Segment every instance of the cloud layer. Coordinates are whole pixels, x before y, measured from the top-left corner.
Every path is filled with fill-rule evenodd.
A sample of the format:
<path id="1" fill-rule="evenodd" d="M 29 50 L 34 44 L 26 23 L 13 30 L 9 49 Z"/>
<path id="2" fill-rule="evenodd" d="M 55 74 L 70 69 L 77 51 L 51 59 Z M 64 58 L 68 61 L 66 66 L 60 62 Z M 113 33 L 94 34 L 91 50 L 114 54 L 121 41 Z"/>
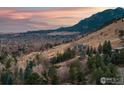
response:
<path id="1" fill-rule="evenodd" d="M 64 26 L 70 26 L 75 24 L 80 21 L 80 20 L 90 16 L 95 13 L 101 11 L 105 10 L 107 8 L 88 8 L 90 7 L 82 8 L 50 8 L 51 7 L 44 8 L 40 7 L 35 8 L 29 7 L 31 8 L 0 8 L 0 32 L 6 33 L 15 32 L 23 32 L 31 30 L 48 29 L 53 29 Z"/>

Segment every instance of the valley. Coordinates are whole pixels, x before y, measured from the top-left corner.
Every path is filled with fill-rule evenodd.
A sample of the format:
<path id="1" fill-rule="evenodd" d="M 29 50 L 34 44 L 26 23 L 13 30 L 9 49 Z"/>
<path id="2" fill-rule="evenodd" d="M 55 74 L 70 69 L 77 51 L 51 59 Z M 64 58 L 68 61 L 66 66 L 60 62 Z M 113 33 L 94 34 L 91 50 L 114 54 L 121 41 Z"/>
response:
<path id="1" fill-rule="evenodd" d="M 24 84 L 29 85 L 27 84 L 50 85 L 62 84 L 73 85 L 92 85 L 96 84 L 100 85 L 105 83 L 101 82 L 102 77 L 110 79 L 119 80 L 124 78 L 124 50 L 124 8 L 117 8 L 115 9 L 110 9 L 94 14 L 88 18 L 86 18 L 78 23 L 72 26 L 68 27 L 63 27 L 53 30 L 46 30 L 30 31 L 22 33 L 0 34 L 0 84 Z M 124 82 L 118 83 L 118 81 L 106 81 L 105 84 L 113 84 L 113 85 L 120 84 L 124 84 Z"/>

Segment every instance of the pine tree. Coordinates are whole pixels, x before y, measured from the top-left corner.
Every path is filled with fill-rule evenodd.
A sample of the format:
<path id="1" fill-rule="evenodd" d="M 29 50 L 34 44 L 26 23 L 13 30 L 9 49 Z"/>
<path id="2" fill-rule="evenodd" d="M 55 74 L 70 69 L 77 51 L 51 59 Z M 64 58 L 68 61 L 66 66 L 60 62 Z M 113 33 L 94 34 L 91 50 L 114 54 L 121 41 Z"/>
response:
<path id="1" fill-rule="evenodd" d="M 72 84 L 85 84 L 85 78 L 81 68 L 81 63 L 78 61 L 74 62 L 73 64 L 71 64 L 69 72 L 70 80 Z"/>
<path id="2" fill-rule="evenodd" d="M 88 56 L 92 56 L 93 54 L 93 48 L 92 47 L 88 47 L 86 51 L 86 52 Z"/>
<path id="3" fill-rule="evenodd" d="M 32 73 L 28 78 L 26 81 L 27 84 L 30 84 L 33 85 L 31 84 L 35 85 L 42 84 L 42 80 L 39 74 L 37 73 Z"/>
<path id="4" fill-rule="evenodd" d="M 4 71 L 1 75 L 1 83 L 5 85 L 12 85 L 13 83 L 13 76 L 11 72 L 9 71 Z"/>
<path id="5" fill-rule="evenodd" d="M 111 43 L 110 41 L 105 41 L 103 45 L 103 54 L 111 56 L 111 52 L 112 48 Z"/>
<path id="6" fill-rule="evenodd" d="M 119 59 L 118 59 L 120 64 L 124 64 L 124 49 L 121 49 L 119 55 Z"/>
<path id="7" fill-rule="evenodd" d="M 108 63 L 111 63 L 111 57 L 109 55 L 105 55 L 104 53 L 103 58 L 104 62 L 107 66 Z"/>
<path id="8" fill-rule="evenodd" d="M 109 56 L 111 56 L 112 46 L 111 47 L 111 43 L 112 42 L 108 41 L 108 52 Z"/>
<path id="9" fill-rule="evenodd" d="M 24 80 L 24 73 L 22 69 L 23 68 L 20 68 L 19 73 L 19 78 L 20 80 Z"/>
<path id="10" fill-rule="evenodd" d="M 33 61 L 29 61 L 29 63 L 28 63 L 24 72 L 24 79 L 26 84 L 27 82 L 27 81 L 31 74 L 32 74 L 32 70 L 33 66 L 34 66 Z"/>
<path id="11" fill-rule="evenodd" d="M 118 51 L 116 51 L 112 53 L 111 58 L 111 63 L 115 64 L 119 64 L 119 55 Z"/>
<path id="12" fill-rule="evenodd" d="M 98 51 L 101 55 L 102 51 L 102 45 L 100 43 L 98 47 Z"/>
<path id="13" fill-rule="evenodd" d="M 104 72 L 100 66 L 97 71 L 96 82 L 96 84 L 101 84 L 100 80 L 103 76 L 104 78 Z"/>
<path id="14" fill-rule="evenodd" d="M 48 77 L 50 78 L 51 84 L 59 84 L 59 79 L 57 75 L 57 71 L 55 67 L 53 66 L 51 66 L 48 71 Z"/>

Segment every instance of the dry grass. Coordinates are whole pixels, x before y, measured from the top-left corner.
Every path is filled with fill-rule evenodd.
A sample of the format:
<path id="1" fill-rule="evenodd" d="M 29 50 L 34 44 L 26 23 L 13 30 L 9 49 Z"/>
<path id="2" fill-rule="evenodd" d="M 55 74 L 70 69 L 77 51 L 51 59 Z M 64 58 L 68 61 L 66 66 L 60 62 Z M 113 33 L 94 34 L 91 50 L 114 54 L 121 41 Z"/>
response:
<path id="1" fill-rule="evenodd" d="M 99 44 L 101 43 L 101 44 L 106 40 L 110 40 L 112 44 L 113 47 L 117 47 L 122 45 L 121 41 L 118 37 L 118 31 L 122 29 L 124 29 L 124 22 L 123 22 L 120 20 L 115 23 L 113 23 L 108 26 L 107 26 L 100 30 L 91 34 L 90 34 L 87 36 L 79 40 L 78 42 L 81 43 L 87 44 L 94 47 L 98 47 Z"/>
<path id="2" fill-rule="evenodd" d="M 53 57 L 54 56 L 58 53 L 63 53 L 64 51 L 64 50 L 77 44 L 86 44 L 94 47 L 98 47 L 99 44 L 101 43 L 101 44 L 106 40 L 110 40 L 112 43 L 112 45 L 114 48 L 119 46 L 123 45 L 123 44 L 119 38 L 118 37 L 118 31 L 124 29 L 124 22 L 121 21 L 123 20 L 120 20 L 107 26 L 100 30 L 90 34 L 80 39 L 79 40 L 64 44 L 59 45 L 53 48 L 47 50 L 41 53 L 39 52 L 34 52 L 28 55 L 24 55 L 26 56 L 20 58 L 18 62 L 18 65 L 22 67 L 24 67 L 26 65 L 26 61 L 31 58 L 31 59 L 34 58 L 35 55 L 37 54 L 41 54 L 46 57 L 49 58 Z"/>

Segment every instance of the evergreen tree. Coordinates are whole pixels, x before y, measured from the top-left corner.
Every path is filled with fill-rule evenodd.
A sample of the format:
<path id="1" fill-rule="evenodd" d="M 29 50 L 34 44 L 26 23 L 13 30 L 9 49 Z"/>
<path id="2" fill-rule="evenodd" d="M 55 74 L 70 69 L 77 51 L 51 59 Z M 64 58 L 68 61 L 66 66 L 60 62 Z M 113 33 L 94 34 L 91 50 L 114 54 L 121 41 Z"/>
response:
<path id="1" fill-rule="evenodd" d="M 111 47 L 111 43 L 112 42 L 108 41 L 108 53 L 111 57 L 112 45 Z"/>
<path id="2" fill-rule="evenodd" d="M 42 80 L 42 84 L 50 84 L 51 83 L 50 79 L 48 75 L 48 73 L 49 72 L 45 71 L 41 74 L 42 76 L 41 75 Z"/>
<path id="3" fill-rule="evenodd" d="M 24 80 L 24 73 L 22 69 L 23 68 L 20 68 L 19 73 L 19 78 L 20 80 Z"/>
<path id="4" fill-rule="evenodd" d="M 119 59 L 118 59 L 120 64 L 124 64 L 124 49 L 121 49 L 119 55 Z"/>
<path id="5" fill-rule="evenodd" d="M 30 84 L 33 85 L 31 84 L 35 85 L 42 84 L 42 80 L 39 74 L 37 73 L 33 73 L 27 78 L 26 83 L 28 84 Z"/>
<path id="6" fill-rule="evenodd" d="M 110 41 L 105 41 L 103 45 L 103 54 L 111 56 L 111 52 L 112 48 L 111 43 Z"/>
<path id="7" fill-rule="evenodd" d="M 71 64 L 69 72 L 70 80 L 72 84 L 85 84 L 85 80 L 84 75 L 80 66 L 81 66 L 81 64 L 78 60 L 77 62 L 75 62 L 72 64 Z"/>
<path id="8" fill-rule="evenodd" d="M 119 76 L 119 74 L 115 65 L 111 64 L 111 60 L 109 55 L 103 54 L 105 55 L 100 55 L 98 52 L 97 54 L 93 56 L 88 58 L 88 65 L 91 72 L 91 76 L 92 76 L 91 82 L 95 81 L 97 85 L 98 84 L 101 84 L 100 79 L 103 77 L 113 78 L 114 77 L 115 78 Z"/>
<path id="9" fill-rule="evenodd" d="M 98 47 L 98 51 L 101 55 L 102 51 L 102 45 L 100 43 Z"/>
<path id="10" fill-rule="evenodd" d="M 100 80 L 103 76 L 104 78 L 104 72 L 100 66 L 97 71 L 96 82 L 96 84 L 101 84 Z"/>
<path id="11" fill-rule="evenodd" d="M 111 63 L 115 64 L 119 64 L 119 55 L 118 51 L 116 51 L 112 53 L 111 58 Z"/>
<path id="12" fill-rule="evenodd" d="M 90 53 L 90 49 L 88 45 L 86 52 L 87 55 L 91 54 Z"/>
<path id="13" fill-rule="evenodd" d="M 13 76 L 11 72 L 9 71 L 4 71 L 1 75 L 1 83 L 5 85 L 12 85 L 13 83 Z"/>
<path id="14" fill-rule="evenodd" d="M 111 73 L 111 77 L 118 77 L 118 74 L 120 73 L 118 73 L 116 65 L 115 65 L 111 63 L 108 64 L 108 68 L 109 68 Z"/>
<path id="15" fill-rule="evenodd" d="M 48 77 L 50 78 L 51 84 L 59 84 L 59 79 L 57 75 L 57 71 L 55 67 L 53 66 L 51 66 L 48 71 Z"/>
<path id="16" fill-rule="evenodd" d="M 106 64 L 111 63 L 111 57 L 108 55 L 103 55 L 103 59 L 105 64 L 108 65 Z"/>
<path id="17" fill-rule="evenodd" d="M 88 47 L 86 52 L 88 56 L 92 56 L 94 52 L 94 49 L 92 47 Z"/>
<path id="18" fill-rule="evenodd" d="M 34 65 L 33 61 L 29 61 L 29 63 L 28 63 L 24 72 L 24 78 L 26 84 L 28 79 L 32 73 L 32 69 Z"/>
<path id="19" fill-rule="evenodd" d="M 69 48 L 66 50 L 65 51 L 63 54 L 57 53 L 57 56 L 56 56 L 51 59 L 51 63 L 54 64 L 62 62 L 66 60 L 68 60 L 74 57 L 75 55 L 75 51 L 72 49 Z"/>

